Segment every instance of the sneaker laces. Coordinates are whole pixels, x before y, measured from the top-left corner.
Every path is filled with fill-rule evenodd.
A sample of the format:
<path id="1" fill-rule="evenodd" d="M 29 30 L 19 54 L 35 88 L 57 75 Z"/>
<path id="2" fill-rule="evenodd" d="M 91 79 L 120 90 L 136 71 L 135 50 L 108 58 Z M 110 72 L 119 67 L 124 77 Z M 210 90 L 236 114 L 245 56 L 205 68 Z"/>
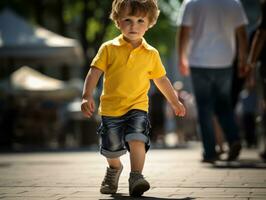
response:
<path id="1" fill-rule="evenodd" d="M 132 182 L 134 182 L 139 179 L 144 179 L 143 175 L 141 173 L 137 172 L 131 172 L 130 175 L 130 179 L 128 179 Z"/>
<path id="2" fill-rule="evenodd" d="M 102 185 L 106 184 L 107 185 L 114 185 L 116 176 L 118 170 L 110 168 L 107 168 L 106 174 L 102 183 Z"/>

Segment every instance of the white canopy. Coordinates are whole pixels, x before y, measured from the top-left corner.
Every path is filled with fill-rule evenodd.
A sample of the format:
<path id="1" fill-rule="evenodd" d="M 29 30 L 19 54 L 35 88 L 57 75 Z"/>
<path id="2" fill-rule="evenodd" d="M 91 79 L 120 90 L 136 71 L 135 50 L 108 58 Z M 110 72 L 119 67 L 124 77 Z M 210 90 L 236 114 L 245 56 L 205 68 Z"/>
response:
<path id="1" fill-rule="evenodd" d="M 33 69 L 26 66 L 24 66 L 19 69 L 18 70 L 11 74 L 11 79 L 10 77 L 12 87 L 15 89 L 20 90 L 40 91 L 45 91 L 58 90 L 63 88 L 64 86 L 64 82 L 60 80 L 50 77 L 47 76 Z"/>
<path id="2" fill-rule="evenodd" d="M 82 52 L 80 44 L 76 40 L 67 38 L 56 34 L 43 28 L 31 25 L 21 17 L 17 15 L 9 9 L 4 9 L 0 14 L 0 59 L 6 58 L 14 60 L 15 59 L 32 59 L 44 63 L 59 62 L 63 64 L 78 65 L 82 64 L 83 60 Z"/>
<path id="3" fill-rule="evenodd" d="M 9 78 L 0 82 L 0 89 L 6 93 L 13 94 L 19 94 L 36 97 L 44 97 L 60 99 L 61 98 L 71 98 L 75 97 L 80 96 L 80 88 L 74 86 L 67 82 L 62 81 L 45 75 L 33 69 L 26 66 L 23 66 L 11 74 Z"/>

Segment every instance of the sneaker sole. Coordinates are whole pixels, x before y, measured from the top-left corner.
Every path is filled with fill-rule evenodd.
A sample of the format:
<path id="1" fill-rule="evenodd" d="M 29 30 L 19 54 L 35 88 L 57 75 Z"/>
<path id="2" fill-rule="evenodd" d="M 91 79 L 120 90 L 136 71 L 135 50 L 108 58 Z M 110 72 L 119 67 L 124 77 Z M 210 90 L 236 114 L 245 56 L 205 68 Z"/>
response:
<path id="1" fill-rule="evenodd" d="M 135 183 L 133 187 L 132 185 L 132 191 L 131 189 L 130 195 L 134 197 L 138 197 L 140 196 L 146 191 L 150 189 L 150 186 L 148 182 L 146 181 L 141 180 L 141 181 Z"/>
<path id="2" fill-rule="evenodd" d="M 108 191 L 103 190 L 105 189 L 101 189 L 100 192 L 102 194 L 115 194 L 117 192 L 117 188 L 111 191 L 110 190 Z"/>

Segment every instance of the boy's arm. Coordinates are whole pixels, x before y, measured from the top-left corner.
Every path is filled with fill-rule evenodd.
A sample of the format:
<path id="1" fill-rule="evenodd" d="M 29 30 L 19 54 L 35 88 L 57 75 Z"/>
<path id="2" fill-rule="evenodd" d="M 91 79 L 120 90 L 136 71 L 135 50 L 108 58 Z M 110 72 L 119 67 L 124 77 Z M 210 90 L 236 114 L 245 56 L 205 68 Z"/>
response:
<path id="1" fill-rule="evenodd" d="M 90 117 L 92 116 L 95 109 L 95 104 L 93 98 L 93 91 L 95 88 L 103 72 L 99 69 L 94 67 L 91 67 L 85 79 L 83 91 L 82 96 L 81 110 L 86 117 Z"/>
<path id="2" fill-rule="evenodd" d="M 185 109 L 183 105 L 179 100 L 177 93 L 173 87 L 171 83 L 167 77 L 168 76 L 164 76 L 153 80 L 156 86 L 161 92 L 169 102 L 174 111 L 176 115 L 183 116 L 185 115 Z"/>

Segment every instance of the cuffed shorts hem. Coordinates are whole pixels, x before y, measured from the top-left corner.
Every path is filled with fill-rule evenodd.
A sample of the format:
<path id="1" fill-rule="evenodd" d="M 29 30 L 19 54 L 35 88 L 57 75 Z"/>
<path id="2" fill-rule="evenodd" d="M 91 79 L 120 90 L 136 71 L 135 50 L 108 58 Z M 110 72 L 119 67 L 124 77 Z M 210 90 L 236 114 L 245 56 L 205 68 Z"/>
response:
<path id="1" fill-rule="evenodd" d="M 133 140 L 142 141 L 145 143 L 148 143 L 148 139 L 149 140 L 147 136 L 143 134 L 135 133 L 130 133 L 132 134 L 127 134 L 125 138 L 125 141 L 128 142 Z"/>
<path id="2" fill-rule="evenodd" d="M 102 149 L 101 147 L 100 153 L 107 158 L 117 158 L 125 154 L 126 154 L 127 150 L 126 149 L 118 151 L 112 152 L 113 151 L 109 151 L 105 149 Z"/>
<path id="3" fill-rule="evenodd" d="M 126 143 L 126 145 L 125 143 L 127 149 L 128 149 L 129 152 L 130 150 L 128 142 L 135 140 L 139 141 L 143 141 L 145 144 L 145 151 L 147 152 L 149 150 L 150 146 L 150 141 L 149 137 L 143 134 L 137 133 L 133 133 L 126 135 L 125 139 Z"/>

